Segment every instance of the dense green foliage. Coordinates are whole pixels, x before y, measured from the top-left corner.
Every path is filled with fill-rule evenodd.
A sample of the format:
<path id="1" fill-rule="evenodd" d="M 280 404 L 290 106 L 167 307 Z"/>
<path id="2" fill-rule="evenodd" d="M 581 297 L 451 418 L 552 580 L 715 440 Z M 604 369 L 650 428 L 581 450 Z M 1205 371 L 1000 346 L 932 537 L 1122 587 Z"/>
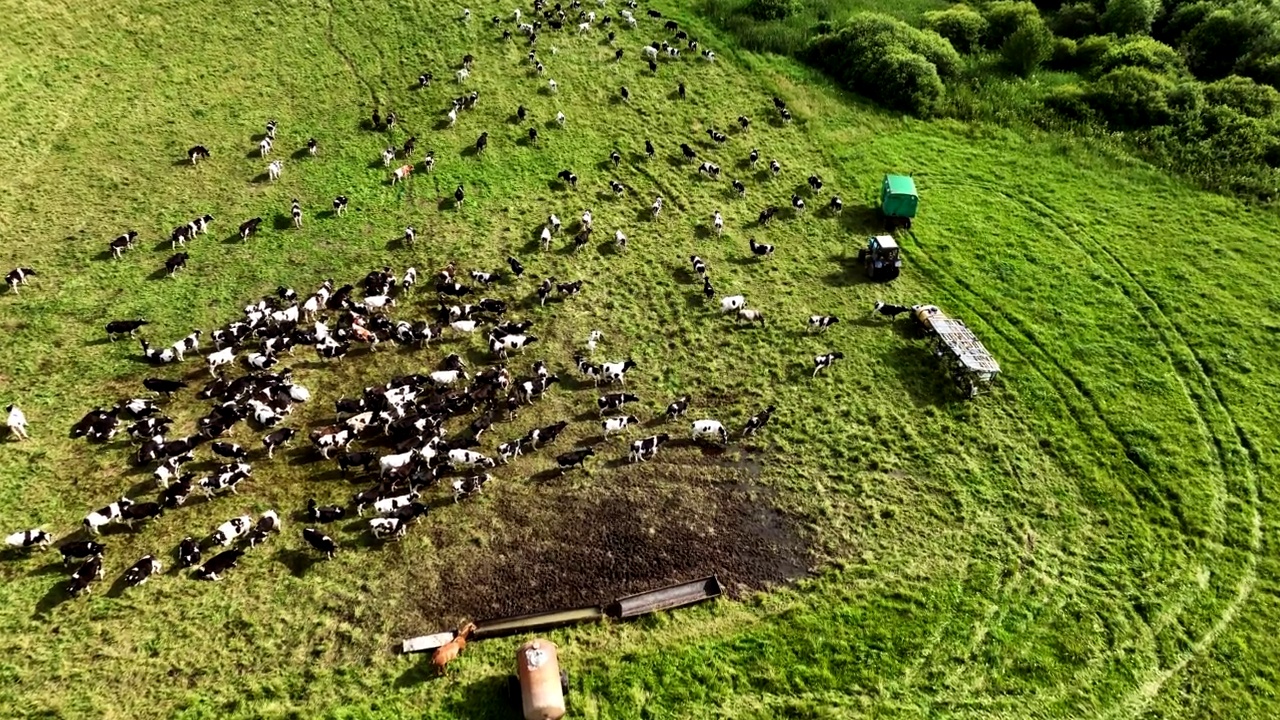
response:
<path id="1" fill-rule="evenodd" d="M 747 11 L 753 18 L 764 21 L 777 20 L 782 20 L 798 13 L 802 6 L 800 0 L 751 0 L 747 7 Z"/>
<path id="2" fill-rule="evenodd" d="M 896 19 L 871 13 L 862 13 L 855 16 L 836 32 L 816 38 L 808 52 L 811 62 L 824 69 L 849 88 L 891 107 L 921 115 L 928 115 L 939 105 L 944 93 L 944 80 L 954 78 L 959 71 L 960 57 L 948 41 L 935 32 L 916 29 Z"/>
<path id="3" fill-rule="evenodd" d="M 1027 77 L 1045 61 L 1051 57 L 1054 51 L 1054 38 L 1042 20 L 1038 17 L 1024 23 L 1007 38 L 999 50 L 1006 66 L 1015 74 L 1021 77 Z"/>
<path id="4" fill-rule="evenodd" d="M 982 14 L 967 5 L 959 4 L 945 10 L 926 13 L 924 20 L 925 27 L 937 33 L 951 43 L 954 49 L 961 53 L 969 53 L 981 47 L 988 28 L 988 22 Z"/>

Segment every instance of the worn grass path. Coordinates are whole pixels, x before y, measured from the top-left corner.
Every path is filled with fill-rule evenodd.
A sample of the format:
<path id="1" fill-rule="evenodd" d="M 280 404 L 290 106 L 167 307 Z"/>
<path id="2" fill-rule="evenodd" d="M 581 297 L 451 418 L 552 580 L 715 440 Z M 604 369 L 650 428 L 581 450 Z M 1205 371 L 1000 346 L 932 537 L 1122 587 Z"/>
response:
<path id="1" fill-rule="evenodd" d="M 698 19 L 660 3 L 720 58 L 664 63 L 655 78 L 637 58 L 641 43 L 664 37 L 655 20 L 617 34 L 627 56 L 617 65 L 599 27 L 589 35 L 542 33 L 541 53 L 558 95 L 528 69 L 523 41 L 503 44 L 487 18 L 513 8 L 481 3 L 463 24 L 458 6 L 413 2 L 6 4 L 0 62 L 0 266 L 31 265 L 42 273 L 20 296 L 0 295 L 0 402 L 19 401 L 34 425 L 32 443 L 0 443 L 0 527 L 70 531 L 86 511 L 141 483 L 122 451 L 69 442 L 65 430 L 88 408 L 133 393 L 149 370 L 131 343 L 103 343 L 100 326 L 111 317 L 149 316 L 148 337 L 164 342 L 229 321 L 243 304 L 283 284 L 309 290 L 325 277 L 353 281 L 373 267 L 498 267 L 515 252 L 535 275 L 589 280 L 581 298 L 554 309 L 521 309 L 538 322 L 545 356 L 561 370 L 592 327 L 606 331 L 602 354 L 640 362 L 634 385 L 650 417 L 672 396 L 689 391 L 705 413 L 737 423 L 768 402 L 780 409 L 758 445 L 759 479 L 815 549 L 814 576 L 793 587 L 616 626 L 558 631 L 579 717 L 811 717 L 1272 717 L 1277 709 L 1276 455 L 1280 221 L 1077 142 L 980 126 L 903 119 L 870 110 L 788 61 L 736 52 Z M 167 576 L 114 598 L 104 591 L 129 562 L 241 512 L 342 500 L 351 488 L 319 476 L 311 463 L 261 462 L 242 498 L 188 507 L 134 534 L 111 535 L 107 582 L 91 598 L 65 602 L 53 555 L 0 562 L 0 715 L 7 717 L 506 717 L 500 696 L 514 641 L 475 643 L 447 680 L 432 680 L 427 663 L 389 652 L 402 636 L 460 618 L 424 616 L 422 606 L 447 607 L 449 566 L 476 558 L 519 583 L 520 571 L 484 550 L 519 529 L 498 520 L 502 508 L 545 507 L 565 493 L 601 494 L 633 476 L 601 465 L 550 490 L 526 481 L 550 464 L 547 455 L 514 463 L 480 502 L 444 509 L 398 547 L 353 548 L 299 574 L 297 525 L 218 586 Z M 906 326 L 863 319 L 874 299 L 934 303 L 969 323 L 1005 369 L 992 395 L 959 402 Z M 847 261 L 874 223 L 867 207 L 886 170 L 915 172 L 924 200 L 915 233 L 903 239 L 907 271 L 891 288 L 866 285 Z M 303 351 L 291 363 L 317 399 L 300 421 L 319 421 L 334 397 L 440 360 L 442 348 L 320 367 Z M 389 139 L 361 127 L 374 100 L 404 118 L 392 140 L 436 151 L 436 171 L 390 188 L 377 155 Z M 548 211 L 568 221 L 590 207 L 604 240 L 622 228 L 632 245 L 623 256 L 597 242 L 577 255 L 532 249 Z M 742 292 L 770 317 L 766 330 L 738 331 L 705 307 L 685 263 L 695 251 L 708 262 L 720 292 Z M 756 213 L 787 198 L 814 171 L 846 202 L 841 219 L 811 211 L 756 229 Z M 206 211 L 216 215 L 215 231 L 195 242 L 189 271 L 159 280 L 169 228 Z M 444 127 L 453 69 L 465 53 L 475 54 L 479 109 Z M 280 120 L 284 178 L 267 185 L 253 139 L 270 116 Z M 678 160 L 681 141 L 750 185 L 746 201 Z M 739 480 L 694 470 L 695 451 L 676 449 L 653 471 L 703 486 Z M 521 424 L 581 413 L 592 392 L 565 390 Z M 144 242 L 119 263 L 102 259 L 107 240 L 134 227 Z M 739 165 L 753 145 L 785 165 L 775 181 Z M 823 379 L 809 381 L 810 356 L 838 348 L 848 357 Z M 819 339 L 802 333 L 806 315 L 832 312 L 845 321 Z M 246 245 L 229 238 L 240 221 L 260 214 L 268 229 Z M 542 136 L 535 148 L 511 117 L 522 103 Z M 747 236 L 779 245 L 768 264 L 749 258 Z M 773 94 L 787 98 L 797 122 L 770 123 Z M 307 211 L 302 231 L 282 230 L 293 196 Z M 197 169 L 178 162 L 196 141 L 215 153 Z M 551 183 L 563 167 L 583 178 L 576 194 Z M 337 193 L 352 198 L 347 218 L 324 214 Z M 291 157 L 311 136 L 321 143 L 319 158 Z M 395 243 L 406 223 L 418 227 L 418 247 Z M 465 152 L 482 130 L 491 134 L 484 157 Z M 708 232 L 713 209 L 727 217 L 723 239 Z M 202 408 L 180 400 L 175 416 L 189 424 Z M 725 149 L 706 140 L 709 126 L 731 133 Z M 668 206 L 655 223 L 646 210 L 657 192 Z M 469 192 L 461 210 L 446 200 L 460 182 Z M 410 87 L 429 68 L 437 82 L 424 92 Z M 748 134 L 732 130 L 739 113 L 755 120 Z M 642 159 L 644 137 L 661 147 L 653 161 Z M 613 176 L 629 188 L 620 200 L 607 190 Z M 606 161 L 615 146 L 625 158 L 615 173 Z M 523 299 L 532 282 L 500 292 Z M 682 79 L 691 98 L 670 97 Z M 426 313 L 425 299 L 400 311 Z"/>

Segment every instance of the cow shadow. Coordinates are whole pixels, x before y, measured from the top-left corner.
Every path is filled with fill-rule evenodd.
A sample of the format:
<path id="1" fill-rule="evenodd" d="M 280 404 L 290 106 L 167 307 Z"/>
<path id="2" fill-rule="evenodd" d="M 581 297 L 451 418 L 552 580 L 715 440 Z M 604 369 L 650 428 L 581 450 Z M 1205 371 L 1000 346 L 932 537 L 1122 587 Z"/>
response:
<path id="1" fill-rule="evenodd" d="M 291 159 L 296 160 L 300 160 L 306 158 L 310 155 L 308 148 L 304 146 L 294 151 L 291 155 Z"/>
<path id="2" fill-rule="evenodd" d="M 273 216 L 272 223 L 273 228 L 277 231 L 282 231 L 287 230 L 293 227 L 293 221 L 291 216 L 278 212 Z"/>
<path id="3" fill-rule="evenodd" d="M 171 164 L 172 167 L 189 166 L 193 166 L 189 158 L 180 158 L 174 160 Z"/>
<path id="4" fill-rule="evenodd" d="M 513 695 L 507 673 L 488 676 L 472 682 L 465 686 L 460 693 L 450 693 L 451 699 L 445 706 L 447 712 L 456 717 L 467 717 L 476 720 L 498 720 L 518 716 L 521 703 L 518 693 Z M 435 671 L 430 655 L 425 652 L 423 661 L 402 675 L 397 681 L 397 687 L 412 687 L 414 683 L 422 682 L 423 678 L 409 675 L 413 673 L 427 673 L 434 677 Z M 406 684 L 400 685 L 403 680 Z"/>
<path id="5" fill-rule="evenodd" d="M 630 151 L 627 155 L 627 162 L 633 165 L 638 164 L 648 159 L 648 156 L 640 152 Z"/>
<path id="6" fill-rule="evenodd" d="M 244 157 L 247 159 L 254 159 L 263 160 L 266 158 L 263 157 L 258 149 L 254 149 L 245 153 Z"/>
<path id="7" fill-rule="evenodd" d="M 35 619 L 41 619 L 47 617 L 52 611 L 65 602 L 72 599 L 66 588 L 67 581 L 63 580 L 53 584 L 43 597 L 37 603 L 32 618 Z"/>
<path id="8" fill-rule="evenodd" d="M 296 549 L 278 549 L 274 555 L 274 559 L 287 567 L 295 577 L 303 578 L 322 558 L 317 554 Z"/>
<path id="9" fill-rule="evenodd" d="M 458 207 L 458 203 L 451 197 L 442 197 L 437 203 L 437 210 L 441 212 L 452 210 Z"/>
<path id="10" fill-rule="evenodd" d="M 74 571 L 74 567 L 64 564 L 60 560 L 53 562 L 44 564 L 30 570 L 26 575 L 29 577 L 58 575 L 69 576 Z M 24 557 L 19 553 L 18 555 L 7 555 L 6 559 L 17 557 Z"/>
<path id="11" fill-rule="evenodd" d="M 824 282 L 828 285 L 834 287 L 847 287 L 855 285 L 869 284 L 873 283 L 867 276 L 863 264 L 857 261 L 856 255 L 838 254 L 833 254 L 828 259 L 836 269 L 824 276 Z"/>
<path id="12" fill-rule="evenodd" d="M 251 179 L 250 183 L 257 184 L 264 184 L 269 182 L 269 173 L 263 172 Z"/>
<path id="13" fill-rule="evenodd" d="M 103 250 L 92 258 L 96 261 L 103 261 L 110 260 L 114 259 L 114 255 L 110 249 L 105 249 L 107 250 Z"/>
<path id="14" fill-rule="evenodd" d="M 111 598 L 119 598 L 130 588 L 129 584 L 125 581 L 125 576 L 123 572 L 113 582 L 110 587 L 105 593 L 105 596 Z"/>
<path id="15" fill-rule="evenodd" d="M 648 221 L 652 219 L 652 212 L 650 208 L 638 208 L 634 217 L 637 222 Z"/>
<path id="16" fill-rule="evenodd" d="M 162 280 L 170 276 L 167 267 L 161 266 L 151 273 L 148 277 L 149 280 Z M 144 359 L 146 358 L 141 358 L 145 362 L 149 362 Z M 133 359 L 141 359 L 136 357 Z"/>
<path id="17" fill-rule="evenodd" d="M 712 238 L 714 234 L 709 226 L 704 223 L 700 223 L 695 226 L 695 238 L 700 239 L 708 239 Z"/>
<path id="18" fill-rule="evenodd" d="M 665 159 L 669 167 L 676 169 L 683 169 L 687 163 L 683 156 L 677 155 L 669 155 L 665 157 Z"/>
<path id="19" fill-rule="evenodd" d="M 476 146 L 473 144 L 465 147 L 460 151 L 460 156 L 466 158 L 479 157 L 480 152 Z"/>

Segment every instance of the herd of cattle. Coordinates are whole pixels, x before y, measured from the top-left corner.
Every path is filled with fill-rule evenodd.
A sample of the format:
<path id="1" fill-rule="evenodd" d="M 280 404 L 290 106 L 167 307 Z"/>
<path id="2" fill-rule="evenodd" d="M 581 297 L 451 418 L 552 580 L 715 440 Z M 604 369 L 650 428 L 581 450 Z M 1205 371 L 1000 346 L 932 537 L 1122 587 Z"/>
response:
<path id="1" fill-rule="evenodd" d="M 318 527 L 370 511 L 369 532 L 379 541 L 400 539 L 432 506 L 425 494 L 447 480 L 454 503 L 483 492 L 497 466 L 552 446 L 571 422 L 563 419 L 498 443 L 491 455 L 478 451 L 486 434 L 515 418 L 562 380 L 543 360 L 517 375 L 509 357 L 537 343 L 532 321 L 510 319 L 514 303 L 482 295 L 500 284 L 514 285 L 525 272 L 520 259 L 507 257 L 510 274 L 478 270 L 462 273 L 452 262 L 432 277 L 438 306 L 423 317 L 400 317 L 398 308 L 415 306 L 418 270 L 375 269 L 357 283 L 338 286 L 327 280 L 305 297 L 286 287 L 245 307 L 240 318 L 206 335 L 199 329 L 163 347 L 139 339 L 142 356 L 154 366 L 178 365 L 201 352 L 211 378 L 192 394 L 210 406 L 190 433 L 176 432 L 164 404 L 190 387 L 191 380 L 148 377 L 141 383 L 157 397 L 125 399 L 108 408 L 93 408 L 71 428 L 71 437 L 106 445 L 122 435 L 132 441 L 135 465 L 151 469 L 157 492 L 154 500 L 123 497 L 84 516 L 82 537 L 67 537 L 59 546 L 64 562 L 81 561 L 66 587 L 72 596 L 86 592 L 103 573 L 104 544 L 96 538 L 108 525 L 135 526 L 181 508 L 197 491 L 208 501 L 231 494 L 254 474 L 250 460 L 269 460 L 300 433 L 287 424 L 296 406 L 312 397 L 279 363 L 300 348 L 310 347 L 322 361 L 340 361 L 356 347 L 372 353 L 385 344 L 414 349 L 482 334 L 489 352 L 487 364 L 473 368 L 456 353 L 448 354 L 432 372 L 394 377 L 336 402 L 332 421 L 305 434 L 317 455 L 336 464 L 342 475 L 371 476 L 371 484 L 353 495 L 349 506 L 323 506 L 312 500 L 300 511 L 310 525 L 301 531 L 306 544 L 331 559 L 339 545 Z M 193 567 L 196 579 L 219 580 L 250 549 L 282 530 L 278 513 L 232 517 L 209 533 L 183 538 L 174 554 L 180 567 Z M 638 367 L 632 359 L 595 364 L 590 358 L 602 336 L 594 331 L 572 362 L 580 383 L 619 388 L 595 399 L 604 439 L 641 423 L 625 409 L 640 400 L 625 390 L 627 374 Z M 765 312 L 747 306 L 744 295 L 718 296 L 705 261 L 695 255 L 689 259 L 708 299 L 743 323 L 765 325 Z M 172 249 L 185 248 L 165 262 L 170 275 L 186 266 L 186 245 L 207 232 L 214 216 L 205 213 L 170 233 Z M 542 29 L 560 30 L 568 11 L 536 0 L 533 9 L 542 20 L 522 24 L 519 10 L 514 21 L 533 47 Z M 541 306 L 579 294 L 584 281 L 561 282 L 547 276 L 524 304 Z M 688 425 L 692 441 L 728 443 L 731 431 L 719 420 L 705 417 Z M 672 435 L 663 432 L 631 441 L 627 461 L 642 462 L 653 459 Z M 54 542 L 53 534 L 37 527 L 6 536 L 12 548 L 43 548 Z M 148 553 L 121 576 L 126 585 L 139 585 L 161 570 L 161 561 Z M 561 473 L 583 466 L 596 451 L 583 445 L 554 456 Z M 132 337 L 149 324 L 147 319 L 112 320 L 105 329 L 110 340 Z M 262 450 L 245 448 L 224 438 L 242 423 L 261 435 Z M 678 61 L 678 47 L 666 42 L 646 46 L 643 55 L 654 73 L 659 55 Z M 671 400 L 654 424 L 684 418 L 692 400 L 686 396 Z M 742 423 L 740 436 L 752 436 L 769 422 L 775 407 L 767 406 Z M 118 260 L 137 242 L 137 231 L 128 231 L 109 243 L 110 255 Z M 574 248 L 587 243 L 595 219 L 587 209 L 578 224 Z M 475 107 L 477 92 L 456 99 L 448 113 L 451 127 L 461 111 Z M 19 267 L 6 276 L 15 294 L 37 272 Z M 541 245 L 548 249 L 562 222 L 552 213 L 541 232 Z M 184 468 L 202 454 L 220 465 L 202 476 Z M 834 316 L 814 315 L 807 320 L 810 330 L 821 333 L 840 321 Z M 258 147 L 264 159 L 272 150 L 279 126 L 273 119 Z M 413 154 L 417 137 L 410 137 L 402 150 L 387 148 L 383 164 Z M 579 10 L 579 33 L 590 32 L 595 17 L 575 0 L 568 10 Z M 813 358 L 814 376 L 844 356 L 833 351 Z M 775 247 L 750 239 L 748 248 L 760 259 L 772 257 Z M 193 165 L 211 158 L 207 147 L 196 144 L 187 155 Z M 463 84 L 474 70 L 474 58 L 468 54 L 455 77 Z M 251 218 L 238 228 L 245 240 L 257 231 L 262 218 Z M 384 123 L 375 110 L 374 129 L 393 129 L 399 118 L 389 112 Z M 302 227 L 301 203 L 294 198 L 290 210 L 295 227 Z M 270 181 L 279 178 L 284 164 L 277 159 L 267 167 Z M 720 166 L 704 161 L 699 171 L 717 180 Z M 406 179 L 415 165 L 397 167 L 391 182 Z M 773 99 L 782 121 L 792 118 L 783 100 Z M 528 55 L 540 76 L 546 70 L 535 50 Z M 346 196 L 333 199 L 335 217 L 347 208 Z M 566 169 L 559 178 L 575 188 L 578 175 Z M 675 39 L 696 50 L 697 42 L 678 30 Z M 823 188 L 816 174 L 807 181 L 814 197 Z M 770 205 L 758 221 L 766 225 L 779 210 Z M 707 131 L 716 146 L 728 142 L 728 135 Z M 680 152 L 692 163 L 698 152 L 682 143 Z M 719 210 L 711 216 L 716 233 L 724 231 Z M 655 219 L 664 208 L 661 195 L 650 208 Z M 422 166 L 431 172 L 435 156 L 428 151 Z M 487 132 L 476 143 L 477 153 L 488 147 Z M 827 207 L 837 214 L 843 205 L 835 196 Z M 625 9 L 620 16 L 633 28 L 636 18 Z M 404 243 L 412 246 L 416 231 L 408 226 Z M 795 212 L 804 210 L 803 198 L 792 196 Z M 453 196 L 460 206 L 466 193 L 459 185 Z M 316 156 L 319 143 L 310 139 L 307 154 Z M 618 230 L 614 241 L 625 250 L 626 237 Z M 774 177 L 782 171 L 779 161 L 768 163 Z M 753 148 L 748 161 L 754 167 L 761 155 Z M 746 196 L 746 186 L 735 179 L 737 195 Z M 429 86 L 433 75 L 424 72 L 419 85 Z M 745 133 L 751 122 L 742 115 L 737 120 Z M 653 142 L 645 140 L 646 156 L 655 155 Z M 616 169 L 621 157 L 615 149 L 610 157 Z M 609 185 L 620 195 L 623 186 L 614 179 Z M 714 62 L 715 54 L 703 49 L 702 58 Z M 890 317 L 895 306 L 876 306 Z"/>

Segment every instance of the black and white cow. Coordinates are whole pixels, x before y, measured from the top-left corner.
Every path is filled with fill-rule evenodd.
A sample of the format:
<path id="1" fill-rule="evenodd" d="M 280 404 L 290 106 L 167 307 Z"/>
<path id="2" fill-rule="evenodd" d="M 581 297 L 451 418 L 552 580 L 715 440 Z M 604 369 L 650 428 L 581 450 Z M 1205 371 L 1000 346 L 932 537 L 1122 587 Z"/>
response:
<path id="1" fill-rule="evenodd" d="M 250 547 L 255 547 L 265 541 L 271 532 L 279 533 L 281 528 L 281 523 L 277 513 L 273 510 L 268 510 L 262 514 L 254 527 L 247 536 L 247 542 Z"/>
<path id="2" fill-rule="evenodd" d="M 746 423 L 743 433 L 744 437 L 752 435 L 768 423 L 775 408 L 773 405 L 769 405 L 759 413 L 750 417 Z"/>
<path id="3" fill-rule="evenodd" d="M 73 598 L 89 591 L 92 582 L 103 577 L 103 563 L 101 555 L 95 555 L 80 566 L 72 575 L 66 587 L 67 593 Z"/>
<path id="4" fill-rule="evenodd" d="M 123 576 L 123 580 L 126 585 L 130 587 L 135 587 L 144 584 L 151 576 L 160 572 L 162 567 L 160 561 L 151 555 L 145 555 L 125 572 Z"/>
<path id="5" fill-rule="evenodd" d="M 193 165 L 198 164 L 198 161 L 203 159 L 207 160 L 210 156 L 209 150 L 204 145 L 196 145 L 188 149 L 188 154 L 189 162 Z"/>
<path id="6" fill-rule="evenodd" d="M 824 332 L 829 328 L 839 322 L 839 318 L 834 316 L 818 315 L 809 316 L 808 324 L 810 331 Z"/>
<path id="7" fill-rule="evenodd" d="M 844 359 L 843 352 L 836 352 L 820 355 L 814 357 L 814 368 L 813 377 L 816 377 L 819 372 L 832 366 L 836 360 Z"/>
<path id="8" fill-rule="evenodd" d="M 467 498 L 480 493 L 485 485 L 491 480 L 490 474 L 483 474 L 456 480 L 451 484 L 454 492 L 454 502 Z"/>
<path id="9" fill-rule="evenodd" d="M 119 500 L 90 513 L 84 518 L 83 523 L 86 530 L 95 535 L 100 534 L 102 527 L 121 520 L 123 511 L 132 505 L 134 501 L 122 496 Z"/>
<path id="10" fill-rule="evenodd" d="M 235 568 L 245 551 L 238 549 L 230 549 L 216 555 L 203 565 L 194 571 L 193 576 L 196 579 L 218 582 L 225 573 Z"/>
<path id="11" fill-rule="evenodd" d="M 337 506 L 320 506 L 313 497 L 308 502 L 307 508 L 304 514 L 305 518 L 310 522 L 326 524 L 339 520 L 345 517 L 346 511 L 343 507 Z"/>
<path id="12" fill-rule="evenodd" d="M 335 542 L 328 536 L 313 528 L 304 528 L 302 534 L 304 539 L 312 548 L 321 553 L 328 559 L 332 559 L 336 554 L 338 548 Z"/>
<path id="13" fill-rule="evenodd" d="M 248 532 L 252 526 L 252 516 L 244 515 L 229 520 L 218 526 L 210 538 L 210 543 L 225 547 Z"/>
<path id="14" fill-rule="evenodd" d="M 26 550 L 46 548 L 52 541 L 52 536 L 47 532 L 38 528 L 11 533 L 5 539 L 5 543 L 8 547 Z"/>
<path id="15" fill-rule="evenodd" d="M 670 440 L 670 435 L 666 433 L 663 433 L 634 441 L 631 445 L 629 456 L 630 462 L 641 462 L 653 458 L 657 453 L 660 446 Z"/>
<path id="16" fill-rule="evenodd" d="M 288 443 L 295 436 L 296 432 L 293 428 L 284 427 L 270 433 L 263 438 L 263 446 L 267 449 L 269 458 L 273 457 L 274 450 Z"/>
<path id="17" fill-rule="evenodd" d="M 202 553 L 199 542 L 188 535 L 182 539 L 177 550 L 178 566 L 181 568 L 191 567 L 200 563 Z"/>
<path id="18" fill-rule="evenodd" d="M 6 276 L 6 281 L 11 291 L 17 295 L 20 286 L 29 284 L 27 278 L 35 276 L 38 274 L 34 269 L 27 267 L 19 267 L 10 271 Z"/>
<path id="19" fill-rule="evenodd" d="M 907 306 L 890 304 L 877 300 L 872 309 L 872 314 L 878 314 L 895 320 L 898 315 L 912 312 L 911 308 Z"/>
<path id="20" fill-rule="evenodd" d="M 108 322 L 105 327 L 109 340 L 114 341 L 119 335 L 128 334 L 132 337 L 136 330 L 145 325 L 149 324 L 149 321 L 141 318 L 130 320 L 115 320 Z"/>
<path id="21" fill-rule="evenodd" d="M 610 434 L 616 432 L 621 432 L 631 425 L 639 422 L 638 418 L 634 416 L 619 416 L 606 418 L 601 421 L 601 425 L 603 436 L 607 439 Z"/>
<path id="22" fill-rule="evenodd" d="M 609 393 L 598 398 L 597 403 L 599 411 L 602 416 L 607 413 L 619 411 L 624 404 L 638 402 L 639 398 L 635 395 L 624 393 Z"/>
<path id="23" fill-rule="evenodd" d="M 238 231 L 242 240 L 247 240 L 249 236 L 257 232 L 258 228 L 263 221 L 261 217 L 254 217 L 242 223 L 239 227 Z M 345 204 L 342 206 L 345 208 Z"/>
<path id="24" fill-rule="evenodd" d="M 596 454 L 592 448 L 580 448 L 557 456 L 556 461 L 561 473 L 565 472 L 576 467 L 585 467 L 585 462 L 587 458 Z"/>
<path id="25" fill-rule="evenodd" d="M 125 251 L 133 248 L 138 234 L 136 230 L 129 230 L 111 241 L 108 248 L 115 259 L 120 259 L 123 255 Z"/>
<path id="26" fill-rule="evenodd" d="M 240 482 L 250 477 L 252 468 L 246 463 L 237 463 L 220 466 L 216 472 L 200 480 L 198 484 L 207 497 L 211 497 L 216 494 L 228 490 L 233 494 L 238 494 L 236 488 Z"/>
<path id="27" fill-rule="evenodd" d="M 164 509 L 162 503 L 149 501 L 130 505 L 122 511 L 121 521 L 130 526 L 131 528 L 138 522 L 154 519 L 162 515 Z"/>

